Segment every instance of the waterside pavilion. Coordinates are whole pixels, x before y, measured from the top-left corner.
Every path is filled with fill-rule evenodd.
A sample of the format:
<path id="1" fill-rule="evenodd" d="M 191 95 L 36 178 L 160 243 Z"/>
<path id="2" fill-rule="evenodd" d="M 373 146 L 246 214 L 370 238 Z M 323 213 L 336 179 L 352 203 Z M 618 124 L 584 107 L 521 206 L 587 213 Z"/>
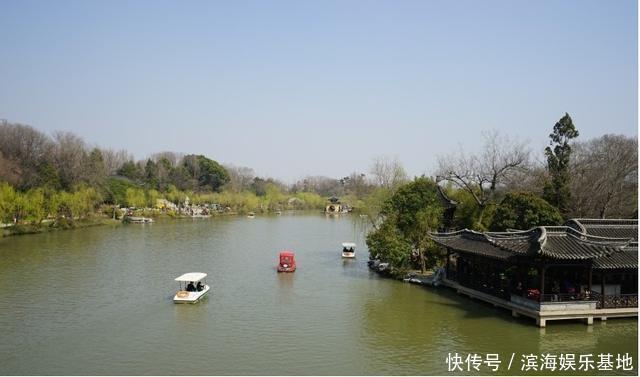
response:
<path id="1" fill-rule="evenodd" d="M 631 317 L 638 315 L 638 220 L 571 219 L 563 226 L 543 226 L 524 231 L 490 232 L 483 233 L 467 230 L 445 233 L 432 233 L 430 238 L 446 249 L 446 263 L 443 284 L 471 297 L 511 310 L 513 316 L 525 316 L 533 318 L 540 327 L 545 327 L 548 320 L 583 319 L 591 325 L 594 318 Z"/>

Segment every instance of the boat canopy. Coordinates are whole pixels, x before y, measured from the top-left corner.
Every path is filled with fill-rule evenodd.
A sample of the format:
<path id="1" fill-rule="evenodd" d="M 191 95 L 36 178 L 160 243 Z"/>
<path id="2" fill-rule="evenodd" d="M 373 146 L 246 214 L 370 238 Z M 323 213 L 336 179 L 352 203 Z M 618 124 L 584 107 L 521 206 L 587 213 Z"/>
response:
<path id="1" fill-rule="evenodd" d="M 342 245 L 344 248 L 355 248 L 356 246 L 356 244 L 351 242 L 343 242 Z"/>
<path id="2" fill-rule="evenodd" d="M 191 273 L 186 273 L 176 278 L 175 277 L 175 281 L 184 282 L 192 282 L 199 281 L 205 278 L 207 275 L 206 273 L 196 272 L 189 272 Z"/>

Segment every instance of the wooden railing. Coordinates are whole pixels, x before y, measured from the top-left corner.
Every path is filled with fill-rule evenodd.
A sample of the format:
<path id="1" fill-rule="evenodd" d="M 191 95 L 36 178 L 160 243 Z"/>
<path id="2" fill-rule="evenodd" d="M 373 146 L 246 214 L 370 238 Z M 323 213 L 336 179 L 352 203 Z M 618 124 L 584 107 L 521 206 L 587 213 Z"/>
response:
<path id="1" fill-rule="evenodd" d="M 594 292 L 592 294 L 597 302 L 597 309 L 610 308 L 617 308 L 638 307 L 638 294 L 628 294 L 606 295 L 602 295 L 598 293 Z"/>
<path id="2" fill-rule="evenodd" d="M 602 295 L 600 293 L 594 292 L 588 292 L 589 293 L 566 294 L 568 293 L 558 294 L 545 294 L 540 296 L 540 302 L 560 302 L 583 301 L 596 301 L 596 309 L 609 308 L 617 308 L 638 307 L 638 294 L 632 294 Z"/>

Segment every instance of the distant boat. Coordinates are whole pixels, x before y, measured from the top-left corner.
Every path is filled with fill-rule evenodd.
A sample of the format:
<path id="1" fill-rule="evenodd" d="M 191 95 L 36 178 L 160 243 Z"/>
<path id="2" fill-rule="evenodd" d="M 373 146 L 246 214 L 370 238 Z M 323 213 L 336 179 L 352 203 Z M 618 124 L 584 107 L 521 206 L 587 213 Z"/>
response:
<path id="1" fill-rule="evenodd" d="M 279 253 L 279 263 L 277 267 L 277 272 L 294 272 L 296 269 L 295 252 L 285 250 Z"/>
<path id="2" fill-rule="evenodd" d="M 342 257 L 345 258 L 355 258 L 355 250 L 356 244 L 351 242 L 345 242 L 341 244 L 343 248 L 342 251 Z"/>
<path id="3" fill-rule="evenodd" d="M 202 283 L 208 274 L 199 272 L 191 272 L 189 273 L 185 273 L 174 280 L 179 282 L 180 290 L 174 295 L 174 303 L 194 303 L 201 299 L 203 296 L 207 294 L 210 289 L 206 282 Z"/>
<path id="4" fill-rule="evenodd" d="M 255 218 L 255 213 L 253 212 L 249 212 L 247 216 L 249 218 Z"/>
<path id="5" fill-rule="evenodd" d="M 153 223 L 155 221 L 151 218 L 142 217 L 126 216 L 123 221 L 125 222 L 139 224 L 149 223 Z"/>

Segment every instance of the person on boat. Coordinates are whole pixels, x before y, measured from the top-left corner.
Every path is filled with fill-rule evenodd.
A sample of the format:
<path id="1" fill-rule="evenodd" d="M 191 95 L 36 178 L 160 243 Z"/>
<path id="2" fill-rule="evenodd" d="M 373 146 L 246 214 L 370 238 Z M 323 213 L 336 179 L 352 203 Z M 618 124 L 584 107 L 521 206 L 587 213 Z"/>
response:
<path id="1" fill-rule="evenodd" d="M 186 290 L 189 292 L 195 292 L 196 290 L 195 286 L 194 286 L 193 282 L 191 282 L 187 285 Z"/>
<path id="2" fill-rule="evenodd" d="M 196 287 L 197 291 L 202 291 L 204 288 L 204 284 L 203 286 L 202 282 L 198 282 Z"/>

